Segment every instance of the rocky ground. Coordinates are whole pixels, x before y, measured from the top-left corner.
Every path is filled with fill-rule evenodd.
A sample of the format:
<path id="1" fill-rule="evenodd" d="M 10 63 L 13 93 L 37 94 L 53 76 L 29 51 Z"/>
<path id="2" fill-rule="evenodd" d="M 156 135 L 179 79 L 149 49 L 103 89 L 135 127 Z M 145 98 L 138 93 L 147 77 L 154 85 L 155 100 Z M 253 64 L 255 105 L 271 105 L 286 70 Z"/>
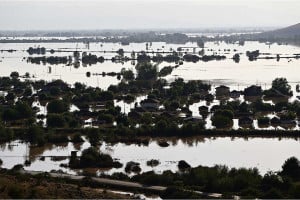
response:
<path id="1" fill-rule="evenodd" d="M 48 180 L 48 177 L 34 177 L 26 175 L 14 175 L 1 172 L 0 179 L 0 199 L 13 199 L 17 198 L 28 199 L 32 198 L 37 199 L 54 199 L 52 198 L 61 199 L 84 199 L 88 198 L 97 199 L 127 199 L 132 197 L 124 194 L 118 194 L 104 189 L 94 188 L 87 187 L 74 184 L 66 183 L 62 181 Z"/>

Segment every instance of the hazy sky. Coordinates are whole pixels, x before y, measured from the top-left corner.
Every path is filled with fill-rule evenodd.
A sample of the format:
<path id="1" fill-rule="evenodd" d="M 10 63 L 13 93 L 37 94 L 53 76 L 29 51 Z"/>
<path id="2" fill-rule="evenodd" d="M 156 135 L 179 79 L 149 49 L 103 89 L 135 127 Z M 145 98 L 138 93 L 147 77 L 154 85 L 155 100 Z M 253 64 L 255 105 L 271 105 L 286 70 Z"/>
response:
<path id="1" fill-rule="evenodd" d="M 72 29 L 116 29 L 169 28 L 190 28 L 235 27 L 244 27 L 283 26 L 295 24 L 300 22 L 300 0 L 64 0 L 60 1 L 56 0 L 0 0 L 0 30 L 57 30 L 61 29 L 65 30 Z"/>

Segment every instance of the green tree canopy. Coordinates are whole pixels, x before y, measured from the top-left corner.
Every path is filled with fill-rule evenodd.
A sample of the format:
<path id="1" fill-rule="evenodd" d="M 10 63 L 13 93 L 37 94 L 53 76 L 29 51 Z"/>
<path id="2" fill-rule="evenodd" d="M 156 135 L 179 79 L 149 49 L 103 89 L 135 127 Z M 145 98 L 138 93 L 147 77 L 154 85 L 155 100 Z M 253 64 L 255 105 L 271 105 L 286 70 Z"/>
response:
<path id="1" fill-rule="evenodd" d="M 276 79 L 272 81 L 272 89 L 274 89 L 280 92 L 285 95 L 292 96 L 291 86 L 288 83 L 287 79 L 285 78 L 276 78 Z"/>
<path id="2" fill-rule="evenodd" d="M 295 157 L 290 157 L 292 158 L 287 159 L 283 165 L 281 174 L 289 177 L 295 180 L 300 180 L 300 164 L 299 160 Z"/>
<path id="3" fill-rule="evenodd" d="M 50 102 L 49 102 L 47 106 L 47 109 L 48 113 L 63 113 L 68 111 L 69 109 L 69 104 L 66 102 L 62 100 L 54 100 Z"/>
<path id="4" fill-rule="evenodd" d="M 154 65 L 148 62 L 141 62 L 136 65 L 137 75 L 137 79 L 140 80 L 155 80 L 157 78 L 158 74 L 158 72 L 157 65 Z"/>

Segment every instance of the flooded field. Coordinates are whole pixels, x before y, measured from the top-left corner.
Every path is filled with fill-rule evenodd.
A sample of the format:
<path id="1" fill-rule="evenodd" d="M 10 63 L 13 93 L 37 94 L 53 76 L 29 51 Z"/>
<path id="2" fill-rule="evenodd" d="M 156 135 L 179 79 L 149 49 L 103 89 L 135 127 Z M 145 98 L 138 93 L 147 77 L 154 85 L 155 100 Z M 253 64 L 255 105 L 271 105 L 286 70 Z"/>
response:
<path id="1" fill-rule="evenodd" d="M 126 162 L 133 161 L 140 163 L 143 172 L 154 170 L 155 172 L 160 173 L 166 170 L 178 171 L 177 165 L 179 160 L 185 160 L 193 167 L 200 165 L 204 166 L 225 165 L 238 168 L 241 167 L 252 168 L 256 167 L 262 175 L 269 171 L 279 171 L 283 162 L 289 157 L 293 156 L 300 157 L 299 146 L 300 144 L 299 139 L 287 138 L 277 139 L 279 138 L 239 138 L 222 137 L 218 138 L 191 138 L 184 140 L 171 139 L 167 142 L 171 145 L 167 147 L 160 147 L 156 141 L 151 141 L 148 146 L 119 143 L 113 145 L 104 143 L 100 147 L 101 152 L 110 154 L 113 158 L 124 164 L 123 167 L 118 169 L 108 169 L 98 170 L 98 173 L 104 173 L 111 174 L 114 172 L 124 172 Z M 24 168 L 30 170 L 42 171 L 61 170 L 68 173 L 75 174 L 79 172 L 62 167 L 59 165 L 68 163 L 71 151 L 77 150 L 79 156 L 81 151 L 89 147 L 91 145 L 87 142 L 77 146 L 70 143 L 62 145 L 47 145 L 41 148 L 35 147 L 28 148 L 28 144 L 17 141 L 1 145 L 0 157 L 3 161 L 2 167 L 11 168 L 17 164 L 24 164 L 25 160 L 29 159 L 32 161 L 30 166 Z M 146 166 L 146 162 L 152 159 L 157 159 L 161 163 L 155 167 Z M 67 156 L 60 159 L 52 159 L 56 156 Z"/>
<path id="2" fill-rule="evenodd" d="M 186 80 L 204 80 L 209 82 L 215 86 L 222 84 L 229 86 L 234 89 L 242 89 L 250 85 L 255 84 L 260 85 L 264 88 L 270 86 L 272 80 L 278 77 L 285 77 L 293 86 L 299 82 L 298 77 L 300 60 L 283 58 L 278 61 L 275 59 L 260 59 L 250 62 L 246 56 L 246 51 L 260 50 L 262 54 L 273 56 L 278 54 L 282 56 L 292 56 L 300 53 L 300 47 L 289 45 L 268 44 L 256 42 L 247 42 L 242 46 L 238 44 L 228 44 L 224 42 L 207 42 L 204 49 L 205 55 L 225 55 L 228 59 L 220 61 L 200 62 L 195 63 L 189 62 L 185 62 L 179 67 L 173 70 L 172 74 L 166 78 L 171 81 L 178 77 L 182 77 Z M 95 76 L 87 77 L 86 72 L 96 73 L 109 72 L 120 72 L 121 68 L 134 69 L 134 65 L 131 62 L 115 63 L 108 61 L 89 66 L 79 66 L 77 69 L 72 66 L 58 65 L 39 65 L 26 62 L 26 58 L 30 56 L 26 51 L 29 47 L 44 47 L 48 49 L 60 50 L 65 52 L 56 52 L 53 54 L 46 52 L 45 56 L 72 56 L 72 51 L 83 51 L 107 58 L 117 55 L 108 51 L 116 51 L 121 48 L 126 52 L 136 51 L 134 52 L 146 51 L 146 43 L 132 43 L 126 47 L 118 43 L 92 43 L 88 45 L 81 43 L 40 43 L 36 44 L 26 43 L 12 43 L 6 44 L 2 43 L 0 45 L 0 76 L 7 76 L 13 71 L 17 71 L 21 74 L 28 72 L 33 75 L 37 80 L 42 79 L 46 80 L 61 79 L 71 84 L 77 82 L 81 82 L 87 85 L 106 89 L 109 85 L 118 83 L 117 77 L 104 76 Z M 148 46 L 147 51 L 166 52 L 176 50 L 180 47 L 186 48 L 184 52 L 191 53 L 197 53 L 198 49 L 194 52 L 194 47 L 198 47 L 196 43 L 176 44 L 170 44 L 155 42 Z M 236 53 L 241 53 L 241 58 L 239 63 L 235 63 L 231 58 Z M 159 68 L 166 66 L 174 65 L 175 64 L 163 62 L 159 64 Z M 14 49 L 16 52 L 11 52 L 1 51 L 2 50 Z M 32 55 L 33 57 L 38 55 Z"/>
<path id="3" fill-rule="evenodd" d="M 84 199 L 88 198 L 119 199 L 278 199 L 300 199 L 300 11 L 300 1 L 290 0 L 187 0 L 112 0 L 64 0 L 58 1 L 18 0 L 0 1 L 0 199 Z"/>
<path id="4" fill-rule="evenodd" d="M 99 149 L 103 152 L 108 153 L 124 165 L 130 161 L 140 162 L 143 172 L 153 170 L 159 173 L 165 170 L 177 171 L 178 160 L 185 160 L 194 167 L 199 165 L 210 166 L 217 164 L 226 165 L 230 167 L 257 167 L 262 174 L 270 170 L 274 171 L 279 170 L 284 160 L 291 156 L 300 157 L 299 141 L 294 139 L 260 138 L 245 139 L 241 138 L 217 138 L 211 139 L 204 138 L 188 141 L 174 140 L 169 147 L 163 148 L 158 145 L 156 141 L 150 142 L 149 146 L 128 145 L 121 143 L 113 145 L 103 143 Z M 253 84 L 262 86 L 263 90 L 270 87 L 272 80 L 278 77 L 286 77 L 295 95 L 289 101 L 294 101 L 299 94 L 296 90 L 296 84 L 300 83 L 299 77 L 300 69 L 300 60 L 283 58 L 279 60 L 273 59 L 260 59 L 250 62 L 246 55 L 246 51 L 260 50 L 262 54 L 272 56 L 279 55 L 283 57 L 298 55 L 300 51 L 300 47 L 283 44 L 268 44 L 256 42 L 247 42 L 243 45 L 235 44 L 228 44 L 224 42 L 207 42 L 204 49 L 205 55 L 224 55 L 228 58 L 220 61 L 198 62 L 184 62 L 165 78 L 170 82 L 179 77 L 188 80 L 203 80 L 209 82 L 214 88 L 222 84 L 234 89 L 241 90 Z M 34 64 L 28 62 L 26 58 L 30 56 L 26 50 L 30 47 L 44 47 L 49 50 L 54 49 L 55 53 L 46 52 L 45 56 L 72 56 L 72 51 L 80 51 L 94 54 L 109 59 L 116 54 L 111 52 L 122 48 L 125 52 L 154 51 L 163 53 L 181 48 L 186 48 L 185 53 L 195 53 L 196 43 L 177 44 L 155 43 L 149 46 L 145 43 L 132 43 L 126 46 L 116 43 L 92 43 L 88 45 L 81 43 L 41 43 L 37 44 L 23 43 L 0 44 L 0 76 L 9 76 L 11 72 L 16 71 L 22 75 L 29 71 L 32 80 L 48 80 L 61 79 L 70 84 L 80 82 L 90 86 L 106 89 L 112 84 L 117 84 L 121 81 L 117 77 L 93 75 L 89 77 L 85 73 L 90 72 L 92 74 L 106 72 L 120 72 L 122 68 L 135 70 L 135 64 L 130 61 L 121 63 L 107 61 L 89 66 L 81 64 L 77 67 L 64 65 Z M 75 146 L 71 143 L 59 146 L 49 145 L 43 148 L 33 147 L 29 149 L 28 144 L 17 141 L 1 145 L 0 157 L 3 161 L 2 167 L 10 168 L 17 164 L 23 164 L 28 157 L 32 162 L 26 169 L 47 171 L 56 170 L 61 170 L 65 172 L 75 174 L 79 172 L 62 167 L 61 164 L 67 164 L 71 151 L 76 150 L 80 152 L 91 145 L 86 142 L 79 146 Z M 123 113 L 128 113 L 135 103 L 143 100 L 147 96 L 139 96 L 133 104 L 115 100 L 114 104 L 121 107 Z M 199 116 L 198 106 L 205 105 L 205 101 L 201 101 L 190 106 L 193 116 Z M 157 158 L 161 164 L 153 168 L 146 165 L 146 161 Z M 97 172 L 102 173 L 124 172 L 124 166 L 120 169 L 110 169 Z M 235 53 L 241 54 L 240 63 L 236 63 L 231 59 Z M 160 69 L 166 66 L 175 65 L 174 63 L 163 62 L 158 65 Z M 212 127 L 210 117 L 207 117 L 206 129 Z M 234 119 L 233 129 L 239 129 L 237 119 Z M 218 105 L 219 101 L 215 100 L 208 106 Z M 59 159 L 53 160 L 52 156 L 66 156 Z M 39 114 L 47 114 L 44 106 Z M 257 120 L 254 120 L 254 127 L 257 128 Z M 298 122 L 294 129 L 299 129 Z M 12 52 L 5 51 L 11 49 L 16 50 Z M 30 55 L 33 57 L 38 55 Z"/>

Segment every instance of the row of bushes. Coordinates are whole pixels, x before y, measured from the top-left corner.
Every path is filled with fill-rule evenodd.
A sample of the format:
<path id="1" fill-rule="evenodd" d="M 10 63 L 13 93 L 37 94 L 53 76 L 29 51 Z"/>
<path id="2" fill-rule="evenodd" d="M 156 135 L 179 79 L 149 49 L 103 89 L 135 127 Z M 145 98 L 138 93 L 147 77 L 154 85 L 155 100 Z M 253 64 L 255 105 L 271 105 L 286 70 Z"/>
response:
<path id="1" fill-rule="evenodd" d="M 187 190 L 192 190 L 210 192 L 215 192 L 223 194 L 223 198 L 230 198 L 234 195 L 238 195 L 244 198 L 300 198 L 300 187 L 298 183 L 300 180 L 300 163 L 298 159 L 293 156 L 285 161 L 282 167 L 282 170 L 278 172 L 267 172 L 264 176 L 260 175 L 256 168 L 251 169 L 241 168 L 238 169 L 234 168 L 229 169 L 228 167 L 217 165 L 213 167 L 208 167 L 200 166 L 192 168 L 184 173 L 178 172 L 165 171 L 161 174 L 157 174 L 152 171 L 133 176 L 130 180 L 149 185 L 163 185 L 169 187 L 169 190 L 165 191 L 165 197 L 177 198 L 182 196 L 174 196 L 175 188 L 179 188 Z M 124 179 L 124 176 L 115 174 L 114 176 Z M 170 191 L 171 187 L 174 189 Z M 182 198 L 188 198 L 186 196 Z"/>

